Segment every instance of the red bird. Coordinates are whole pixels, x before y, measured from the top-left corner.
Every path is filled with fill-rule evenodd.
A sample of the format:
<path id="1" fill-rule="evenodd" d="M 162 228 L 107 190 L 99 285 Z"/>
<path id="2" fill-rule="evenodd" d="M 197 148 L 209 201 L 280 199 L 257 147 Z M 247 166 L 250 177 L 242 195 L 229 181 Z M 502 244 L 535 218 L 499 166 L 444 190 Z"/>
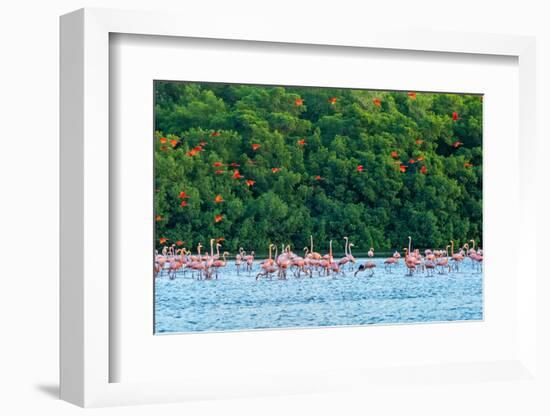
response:
<path id="1" fill-rule="evenodd" d="M 160 146 L 160 150 L 165 152 L 169 149 L 167 147 L 163 145 L 164 146 Z"/>
<path id="2" fill-rule="evenodd" d="M 160 143 L 165 144 L 166 144 L 168 140 L 166 137 L 162 137 L 159 139 Z"/>
<path id="3" fill-rule="evenodd" d="M 174 243 L 178 246 L 182 246 L 184 243 L 183 241 L 179 240 Z"/>
<path id="4" fill-rule="evenodd" d="M 408 163 L 410 164 L 414 164 L 416 161 L 413 159 L 409 159 Z"/>
<path id="5" fill-rule="evenodd" d="M 363 165 L 358 165 L 357 167 L 357 171 L 359 172 L 363 172 L 364 168 Z"/>
<path id="6" fill-rule="evenodd" d="M 420 139 L 416 139 L 415 142 L 417 145 L 420 145 L 424 143 L 424 140 Z"/>
<path id="7" fill-rule="evenodd" d="M 165 244 L 168 240 L 168 238 L 161 237 L 160 239 L 159 237 L 159 243 L 161 244 Z"/>
<path id="8" fill-rule="evenodd" d="M 178 145 L 178 140 L 174 139 L 172 139 L 171 138 L 170 143 L 172 147 L 176 147 L 177 143 Z"/>
<path id="9" fill-rule="evenodd" d="M 416 160 L 419 161 L 423 161 L 424 160 L 424 156 L 418 156 Z"/>
<path id="10" fill-rule="evenodd" d="M 190 198 L 190 196 L 186 194 L 186 192 L 185 191 L 181 191 L 178 197 L 179 198 L 181 199 Z"/>
<path id="11" fill-rule="evenodd" d="M 187 201 L 183 200 L 182 200 L 180 204 L 181 207 L 184 207 L 188 205 Z"/>
<path id="12" fill-rule="evenodd" d="M 164 218 L 160 215 L 157 215 L 155 218 L 156 221 L 162 221 L 163 219 Z"/>
<path id="13" fill-rule="evenodd" d="M 223 216 L 221 215 L 216 215 L 214 219 L 216 223 L 217 223 L 223 220 Z"/>
<path id="14" fill-rule="evenodd" d="M 398 152 L 396 151 L 392 151 L 391 153 L 391 157 L 395 159 L 398 158 Z"/>
<path id="15" fill-rule="evenodd" d="M 453 121 L 457 121 L 459 117 L 458 118 L 458 114 L 457 112 L 453 112 L 452 115 L 452 119 Z"/>
<path id="16" fill-rule="evenodd" d="M 406 172 L 407 166 L 402 164 L 401 163 L 400 167 L 399 167 L 401 172 L 404 173 Z"/>
<path id="17" fill-rule="evenodd" d="M 378 98 L 374 98 L 373 101 L 374 105 L 378 107 L 381 107 L 381 100 Z"/>
<path id="18" fill-rule="evenodd" d="M 193 149 L 191 150 L 186 153 L 187 155 L 192 157 L 193 156 L 194 156 L 199 152 L 195 149 Z"/>
<path id="19" fill-rule="evenodd" d="M 233 178 L 235 179 L 239 179 L 243 178 L 243 177 L 238 170 L 235 170 L 232 175 Z"/>
<path id="20" fill-rule="evenodd" d="M 337 100 L 337 98 L 336 97 L 332 97 L 328 99 L 328 102 L 332 105 L 336 104 Z"/>
<path id="21" fill-rule="evenodd" d="M 297 141 L 297 144 L 300 146 L 304 146 L 306 143 L 305 139 L 301 139 Z"/>
<path id="22" fill-rule="evenodd" d="M 318 181 L 322 180 L 322 177 L 320 175 L 316 175 L 314 179 Z"/>
<path id="23" fill-rule="evenodd" d="M 254 185 L 255 183 L 255 181 L 253 180 L 248 179 L 247 181 L 246 179 L 246 185 L 249 186 L 249 187 Z"/>
<path id="24" fill-rule="evenodd" d="M 271 169 L 273 173 L 278 173 L 281 169 L 282 168 L 275 167 Z"/>
<path id="25" fill-rule="evenodd" d="M 215 204 L 216 203 L 220 203 L 223 202 L 223 197 L 221 195 L 217 195 L 214 199 Z"/>
<path id="26" fill-rule="evenodd" d="M 216 170 L 214 173 L 218 175 L 225 173 L 225 171 L 223 170 Z"/>
<path id="27" fill-rule="evenodd" d="M 254 151 L 258 150 L 261 146 L 260 144 L 255 143 L 254 142 L 251 146 L 253 150 Z"/>
<path id="28" fill-rule="evenodd" d="M 452 145 L 453 147 L 457 148 L 461 146 L 462 144 L 463 146 L 463 143 L 459 141 L 455 141 Z"/>
<path id="29" fill-rule="evenodd" d="M 203 147 L 207 145 L 208 143 L 204 141 L 202 141 L 198 144 Z"/>
<path id="30" fill-rule="evenodd" d="M 233 162 L 227 166 L 234 167 L 239 167 L 240 165 L 235 162 Z"/>
<path id="31" fill-rule="evenodd" d="M 408 92 L 407 94 L 410 99 L 416 99 L 417 94 L 414 92 Z"/>
<path id="32" fill-rule="evenodd" d="M 214 162 L 213 165 L 213 167 L 220 167 L 224 165 L 220 162 Z"/>
<path id="33" fill-rule="evenodd" d="M 464 163 L 464 167 L 466 168 L 470 168 L 473 167 L 473 164 L 469 163 Z"/>
<path id="34" fill-rule="evenodd" d="M 216 137 L 220 136 L 220 132 L 216 131 L 212 132 L 211 135 L 212 137 Z"/>
<path id="35" fill-rule="evenodd" d="M 426 174 L 427 173 L 427 169 L 426 166 L 422 166 L 422 169 L 421 167 L 420 171 L 422 174 Z"/>
<path id="36" fill-rule="evenodd" d="M 302 106 L 303 104 L 303 99 L 299 98 L 296 98 L 295 101 L 295 105 L 298 106 Z"/>

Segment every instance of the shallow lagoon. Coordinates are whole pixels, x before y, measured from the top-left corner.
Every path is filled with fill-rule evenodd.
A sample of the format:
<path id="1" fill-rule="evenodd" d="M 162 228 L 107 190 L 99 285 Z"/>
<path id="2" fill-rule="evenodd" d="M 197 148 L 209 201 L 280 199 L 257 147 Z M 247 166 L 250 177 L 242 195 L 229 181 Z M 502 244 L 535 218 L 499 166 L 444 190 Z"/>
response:
<path id="1" fill-rule="evenodd" d="M 346 276 L 310 277 L 295 278 L 290 272 L 287 280 L 254 280 L 260 268 L 258 260 L 254 266 L 254 272 L 250 275 L 242 270 L 239 276 L 232 261 L 221 273 L 218 280 L 194 280 L 188 271 L 185 276 L 181 273 L 172 281 L 164 274 L 155 280 L 155 333 L 168 333 L 239 330 L 377 324 L 387 324 L 444 321 L 483 320 L 483 273 L 473 270 L 469 259 L 464 260 L 459 272 L 441 275 L 436 273 L 431 277 L 418 273 L 408 277 L 403 262 L 389 273 L 384 270 L 383 258 L 374 259 L 377 266 L 373 277 L 368 277 L 368 271 L 360 273 L 355 277 L 346 267 Z M 365 260 L 358 259 L 357 265 Z"/>

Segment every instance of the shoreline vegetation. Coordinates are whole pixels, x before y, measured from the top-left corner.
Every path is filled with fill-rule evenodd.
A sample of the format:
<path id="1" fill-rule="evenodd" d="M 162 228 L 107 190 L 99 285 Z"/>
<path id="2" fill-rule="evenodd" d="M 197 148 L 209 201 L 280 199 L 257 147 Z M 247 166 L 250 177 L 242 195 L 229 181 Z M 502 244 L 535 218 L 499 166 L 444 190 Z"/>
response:
<path id="1" fill-rule="evenodd" d="M 268 257 L 267 248 L 273 242 L 288 244 L 300 255 L 313 233 L 318 251 L 327 251 L 329 240 L 343 244 L 344 235 L 355 243 L 354 255 L 361 257 L 373 246 L 377 257 L 389 256 L 406 246 L 406 236 L 415 235 L 416 248 L 445 247 L 449 241 L 476 241 L 482 247 L 482 95 L 340 89 L 336 88 L 283 87 L 164 81 L 155 81 L 155 248 L 169 247 L 194 249 L 199 242 L 207 243 L 212 237 L 234 256 L 242 246 L 247 253 L 254 250 L 258 259 Z"/>

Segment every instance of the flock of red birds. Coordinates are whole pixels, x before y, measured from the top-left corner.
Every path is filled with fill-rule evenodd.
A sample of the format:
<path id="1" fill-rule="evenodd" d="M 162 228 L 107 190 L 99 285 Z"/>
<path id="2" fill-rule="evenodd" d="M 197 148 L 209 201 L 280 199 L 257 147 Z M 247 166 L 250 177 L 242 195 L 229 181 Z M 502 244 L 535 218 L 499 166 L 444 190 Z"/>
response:
<path id="1" fill-rule="evenodd" d="M 213 167 L 217 169 L 213 173 L 219 176 L 230 172 L 232 178 L 236 180 L 245 178 L 237 168 L 241 165 L 235 162 L 227 164 L 218 161 L 213 163 Z M 408 168 L 415 164 L 423 162 L 425 157 L 419 156 L 415 159 L 410 159 L 406 162 L 399 161 L 399 152 L 394 150 L 390 154 L 401 172 L 406 173 Z M 168 143 L 173 149 L 179 144 L 179 140 L 175 139 L 168 139 L 165 137 L 160 137 L 160 150 L 165 152 L 169 150 Z M 186 153 L 188 157 L 194 157 L 204 150 L 208 143 L 202 140 L 198 145 Z M 191 197 L 183 191 L 179 193 L 180 207 L 186 207 L 188 204 L 187 199 Z M 244 182 L 248 188 L 254 186 L 256 182 L 252 179 L 246 179 Z M 372 103 L 377 107 L 382 107 L 382 100 L 379 98 L 374 98 Z M 260 143 L 252 143 L 251 147 L 254 152 L 258 151 L 262 146 Z M 297 107 L 304 105 L 304 99 L 300 98 L 296 98 L 294 103 Z M 358 165 L 355 170 L 359 173 L 363 173 L 366 169 L 364 165 Z M 427 174 L 428 170 L 423 163 L 419 170 L 420 174 Z M 223 216 L 218 214 L 214 216 L 214 222 L 218 223 L 223 220 Z M 215 204 L 223 202 L 223 196 L 217 195 L 214 199 Z M 458 140 L 452 143 L 453 148 L 458 148 L 464 144 Z M 301 147 L 306 145 L 306 139 L 299 139 L 296 144 Z M 272 174 L 276 174 L 281 171 L 281 167 L 271 167 Z M 213 131 L 209 136 L 213 138 L 218 137 L 222 134 L 218 131 Z M 337 97 L 332 97 L 327 100 L 332 105 L 337 104 Z M 451 116 L 453 121 L 457 121 L 459 117 L 457 112 L 452 112 Z M 410 99 L 416 99 L 416 92 L 410 92 L 407 94 Z M 164 236 L 158 239 L 161 245 L 168 240 Z M 415 143 L 420 146 L 425 142 L 421 139 L 416 139 Z M 324 179 L 319 175 L 315 175 L 313 180 L 320 181 Z M 156 215 L 156 221 L 163 221 L 162 215 Z M 470 163 L 465 163 L 463 167 L 470 168 L 474 165 Z M 254 161 L 250 160 L 249 163 L 254 164 Z M 227 170 L 223 168 L 232 168 Z"/>

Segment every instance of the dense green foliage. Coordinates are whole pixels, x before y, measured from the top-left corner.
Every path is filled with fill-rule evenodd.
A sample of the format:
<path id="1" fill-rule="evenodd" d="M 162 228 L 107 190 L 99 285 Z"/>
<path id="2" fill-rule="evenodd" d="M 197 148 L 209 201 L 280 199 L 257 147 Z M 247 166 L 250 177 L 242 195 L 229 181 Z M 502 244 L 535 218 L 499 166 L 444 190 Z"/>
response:
<path id="1" fill-rule="evenodd" d="M 451 239 L 463 243 L 470 239 L 482 240 L 482 98 L 477 95 L 393 92 L 325 88 L 287 87 L 171 82 L 155 82 L 155 205 L 157 246 L 179 241 L 189 248 L 207 244 L 210 238 L 224 238 L 223 248 L 234 253 L 239 247 L 265 253 L 269 243 L 289 243 L 297 251 L 308 244 L 311 233 L 319 249 L 327 248 L 329 239 L 334 239 L 335 250 L 342 251 L 343 237 L 348 235 L 360 252 L 374 246 L 377 251 L 399 249 L 405 246 L 410 234 L 416 247 L 444 248 Z M 214 202 L 218 194 L 224 202 Z"/>

